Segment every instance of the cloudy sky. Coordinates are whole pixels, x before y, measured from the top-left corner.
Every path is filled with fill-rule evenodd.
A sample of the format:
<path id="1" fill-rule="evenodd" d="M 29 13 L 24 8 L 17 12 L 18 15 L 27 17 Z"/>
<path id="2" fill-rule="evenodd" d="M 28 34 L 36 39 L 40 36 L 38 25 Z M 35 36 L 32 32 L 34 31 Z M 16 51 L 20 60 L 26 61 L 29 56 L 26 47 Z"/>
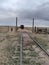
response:
<path id="1" fill-rule="evenodd" d="M 35 18 L 35 26 L 49 26 L 49 0 L 0 0 L 0 25 L 15 25 L 15 18 L 18 17 L 18 25 L 23 24 L 27 26 L 31 26 L 32 25 L 32 21 L 34 21 L 31 19 Z"/>

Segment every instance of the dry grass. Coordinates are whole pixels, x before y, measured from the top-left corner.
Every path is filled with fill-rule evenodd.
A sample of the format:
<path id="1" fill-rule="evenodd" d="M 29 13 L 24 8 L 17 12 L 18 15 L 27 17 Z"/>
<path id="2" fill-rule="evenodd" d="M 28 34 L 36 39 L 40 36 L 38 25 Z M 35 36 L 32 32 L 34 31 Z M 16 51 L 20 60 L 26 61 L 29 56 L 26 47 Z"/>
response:
<path id="1" fill-rule="evenodd" d="M 20 62 L 20 60 L 19 61 L 20 57 L 19 57 L 20 55 L 19 54 L 20 54 L 20 48 L 19 48 L 19 35 L 18 35 L 20 30 L 21 31 L 21 29 L 19 29 L 17 33 L 0 33 L 0 65 L 19 65 Z M 37 52 L 35 52 L 35 50 L 29 45 L 30 46 L 30 49 L 27 50 L 27 49 L 23 50 L 23 55 L 25 58 L 23 58 L 23 63 L 25 65 L 25 64 L 29 64 L 29 65 L 42 65 L 42 63 L 41 63 L 41 59 L 39 59 L 38 55 L 39 56 Z M 32 33 L 31 29 L 30 28 L 27 28 L 27 30 L 24 29 L 24 30 L 22 30 L 22 31 L 31 33 L 31 35 L 34 37 L 34 36 L 42 40 L 42 41 L 46 42 L 46 45 L 49 45 L 49 39 L 48 38 L 49 38 L 49 35 L 45 35 L 45 34 L 35 34 L 35 33 Z M 44 43 L 43 43 L 44 44 Z M 25 48 L 26 48 L 26 47 Z M 32 49 L 32 50 L 31 49 Z"/>
<path id="2" fill-rule="evenodd" d="M 18 39 L 19 41 L 19 37 L 18 34 L 14 35 L 10 34 L 12 35 L 6 34 L 5 36 L 4 33 L 0 33 L 0 34 L 4 34 L 0 36 L 0 65 L 17 65 L 15 64 L 19 65 L 19 52 L 18 54 L 19 50 L 18 52 L 18 47 L 17 47 L 19 43 Z"/>
<path id="3" fill-rule="evenodd" d="M 49 49 L 49 34 L 34 34 L 34 36 L 35 36 L 37 41 L 46 49 Z"/>

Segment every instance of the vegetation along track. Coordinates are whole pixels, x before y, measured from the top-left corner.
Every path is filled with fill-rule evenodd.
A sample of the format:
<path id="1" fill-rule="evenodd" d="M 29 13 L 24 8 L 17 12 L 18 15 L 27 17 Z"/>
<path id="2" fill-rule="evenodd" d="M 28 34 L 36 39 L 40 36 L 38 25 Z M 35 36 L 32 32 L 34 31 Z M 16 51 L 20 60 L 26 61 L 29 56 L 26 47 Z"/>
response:
<path id="1" fill-rule="evenodd" d="M 20 65 L 20 59 L 19 61 L 20 57 L 20 51 L 19 44 L 20 46 L 19 41 L 19 34 L 11 35 L 7 34 L 3 36 L 2 34 L 0 37 L 0 65 Z"/>
<path id="2" fill-rule="evenodd" d="M 20 37 L 20 65 L 29 65 L 27 64 L 31 65 L 29 64 L 36 65 L 49 65 L 49 55 L 45 50 L 45 49 L 41 47 L 37 41 L 33 38 L 32 37 L 29 33 L 23 32 L 21 32 Z"/>
<path id="3" fill-rule="evenodd" d="M 49 53 L 42 47 L 38 41 L 29 34 L 28 34 L 30 37 L 35 43 L 35 44 L 39 46 L 41 50 L 45 52 L 45 53 L 49 58 Z"/>

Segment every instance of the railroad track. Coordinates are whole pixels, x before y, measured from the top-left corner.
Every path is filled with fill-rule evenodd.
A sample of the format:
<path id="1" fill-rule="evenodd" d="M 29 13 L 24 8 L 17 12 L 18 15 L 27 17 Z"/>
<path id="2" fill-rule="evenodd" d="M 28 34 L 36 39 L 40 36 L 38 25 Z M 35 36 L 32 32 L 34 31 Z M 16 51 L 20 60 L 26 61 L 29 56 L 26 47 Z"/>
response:
<path id="1" fill-rule="evenodd" d="M 40 49 L 45 52 L 45 53 L 49 58 L 49 53 L 41 46 L 39 42 L 34 39 L 36 38 L 34 38 L 29 34 L 28 34 L 30 37 Z"/>
<path id="2" fill-rule="evenodd" d="M 49 53 L 41 46 L 39 42 L 34 39 L 36 38 L 33 38 L 30 34 L 25 32 L 35 43 L 38 47 L 40 47 L 41 50 L 45 52 L 45 53 L 49 58 Z"/>
<path id="3" fill-rule="evenodd" d="M 33 38 L 32 37 L 29 33 L 23 32 L 21 32 L 20 37 L 20 65 L 23 65 L 23 47 L 24 47 L 29 45 L 30 47 L 30 43 L 32 46 L 34 41 L 35 44 L 37 48 L 38 46 L 38 50 L 40 47 L 40 51 L 44 52 L 44 54 L 43 54 L 45 58 L 48 60 L 49 59 L 49 53 L 40 45 L 38 41 L 37 41 Z M 45 61 L 47 65 L 49 64 L 49 61 L 48 63 L 48 64 L 47 64 L 46 59 Z M 29 55 L 28 59 L 30 57 Z M 28 41 L 28 39 L 29 39 L 29 40 Z M 47 58 L 48 58 L 48 59 L 47 59 Z"/>
<path id="4" fill-rule="evenodd" d="M 23 38 L 22 33 L 20 33 L 20 41 L 19 39 L 20 47 L 20 65 L 22 65 L 22 50 Z"/>

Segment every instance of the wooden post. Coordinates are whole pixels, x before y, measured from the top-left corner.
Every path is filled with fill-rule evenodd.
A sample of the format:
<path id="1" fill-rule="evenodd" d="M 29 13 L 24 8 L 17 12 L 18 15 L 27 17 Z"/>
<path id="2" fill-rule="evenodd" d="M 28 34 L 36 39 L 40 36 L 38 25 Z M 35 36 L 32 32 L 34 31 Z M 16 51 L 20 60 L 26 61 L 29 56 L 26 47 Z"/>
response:
<path id="1" fill-rule="evenodd" d="M 36 32 L 36 25 L 35 27 L 35 34 Z"/>
<path id="2" fill-rule="evenodd" d="M 32 28 L 32 32 L 34 32 L 34 19 L 33 17 Z"/>
<path id="3" fill-rule="evenodd" d="M 17 30 L 17 16 L 16 18 L 16 32 Z"/>

